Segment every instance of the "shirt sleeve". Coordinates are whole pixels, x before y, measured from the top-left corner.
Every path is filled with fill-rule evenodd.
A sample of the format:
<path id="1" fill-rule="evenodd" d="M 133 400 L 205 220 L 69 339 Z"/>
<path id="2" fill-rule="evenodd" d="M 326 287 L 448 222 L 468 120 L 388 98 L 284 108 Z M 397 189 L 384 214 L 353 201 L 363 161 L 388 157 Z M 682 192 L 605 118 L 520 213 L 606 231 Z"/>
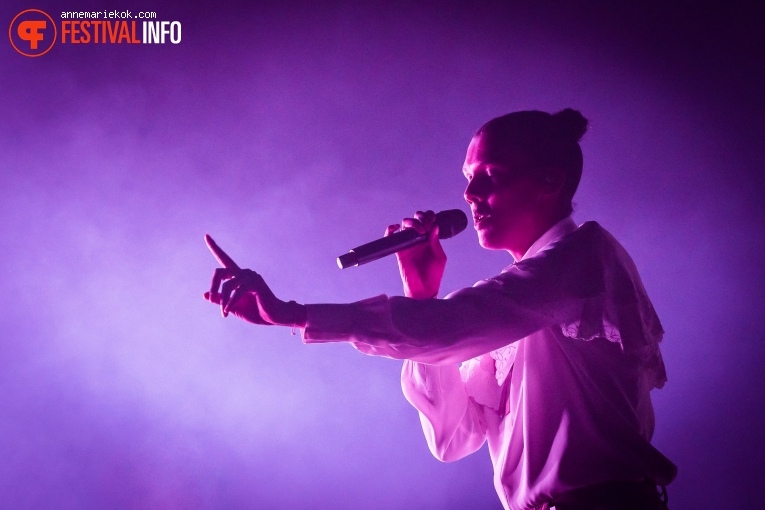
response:
<path id="1" fill-rule="evenodd" d="M 466 394 L 459 368 L 455 365 L 434 366 L 407 360 L 403 365 L 401 377 L 402 390 L 408 401 L 418 410 L 423 430 L 431 453 L 440 460 L 447 462 L 460 459 L 478 450 L 486 440 L 486 427 L 481 408 L 475 401 Z"/>
<path id="2" fill-rule="evenodd" d="M 582 305 L 582 299 L 597 292 L 598 277 L 588 265 L 586 256 L 571 257 L 578 252 L 554 246 L 513 266 L 496 277 L 480 281 L 472 287 L 458 290 L 445 298 L 419 300 L 403 297 L 390 297 L 383 295 L 350 304 L 325 304 L 307 305 L 307 320 L 303 335 L 304 343 L 345 341 L 353 343 L 358 350 L 367 354 L 434 364 L 455 364 L 507 345 L 543 328 L 564 323 L 576 316 Z"/>

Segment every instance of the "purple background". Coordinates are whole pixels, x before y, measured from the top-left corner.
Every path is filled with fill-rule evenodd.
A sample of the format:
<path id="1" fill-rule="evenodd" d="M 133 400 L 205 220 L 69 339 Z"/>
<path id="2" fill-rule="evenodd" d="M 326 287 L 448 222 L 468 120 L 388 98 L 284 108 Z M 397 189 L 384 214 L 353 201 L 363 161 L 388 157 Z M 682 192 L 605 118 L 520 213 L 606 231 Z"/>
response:
<path id="1" fill-rule="evenodd" d="M 669 488 L 672 508 L 733 508 L 757 500 L 763 481 L 763 239 L 763 9 L 742 3 L 652 2 L 616 7 L 617 2 L 520 2 L 465 4 L 390 2 L 367 3 L 179 2 L 141 4 L 162 20 L 183 22 L 181 45 L 59 45 L 36 60 L 18 55 L 6 40 L 0 44 L 0 253 L 0 508 L 498 508 L 486 448 L 459 462 L 444 465 L 430 456 L 416 416 L 399 389 L 400 362 L 363 356 L 346 345 L 305 347 L 287 329 L 254 327 L 221 315 L 201 297 L 216 266 L 201 238 L 208 232 L 241 264 L 260 270 L 279 297 L 306 302 L 346 302 L 382 293 L 401 294 L 394 259 L 340 272 L 334 258 L 349 248 L 381 235 L 385 226 L 419 209 L 464 208 L 461 165 L 472 131 L 492 117 L 514 110 L 579 108 L 592 124 L 582 143 L 586 164 L 574 218 L 579 222 L 594 219 L 612 232 L 632 254 L 667 332 L 662 346 L 670 382 L 653 394 L 657 418 L 654 444 L 680 467 L 678 478 Z M 482 251 L 471 230 L 444 244 L 450 259 L 441 291 L 450 291 L 496 273 L 511 260 L 506 253 Z M 102 2 L 73 1 L 36 3 L 58 20 L 61 11 L 103 6 Z M 0 7 L 4 25 L 28 5 L 15 0 Z M 123 1 L 108 8 L 137 8 Z"/>

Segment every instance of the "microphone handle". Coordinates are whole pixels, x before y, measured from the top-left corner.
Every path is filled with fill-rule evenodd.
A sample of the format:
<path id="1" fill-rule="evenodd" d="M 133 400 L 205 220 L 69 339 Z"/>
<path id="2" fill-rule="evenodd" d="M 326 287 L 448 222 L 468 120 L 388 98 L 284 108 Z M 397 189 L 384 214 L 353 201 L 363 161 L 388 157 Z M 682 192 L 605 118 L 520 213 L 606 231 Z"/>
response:
<path id="1" fill-rule="evenodd" d="M 337 260 L 338 265 L 341 269 L 357 265 L 362 265 L 381 258 L 396 252 L 426 241 L 428 237 L 428 233 L 419 234 L 413 229 L 407 229 L 354 248 L 348 253 L 341 255 Z"/>

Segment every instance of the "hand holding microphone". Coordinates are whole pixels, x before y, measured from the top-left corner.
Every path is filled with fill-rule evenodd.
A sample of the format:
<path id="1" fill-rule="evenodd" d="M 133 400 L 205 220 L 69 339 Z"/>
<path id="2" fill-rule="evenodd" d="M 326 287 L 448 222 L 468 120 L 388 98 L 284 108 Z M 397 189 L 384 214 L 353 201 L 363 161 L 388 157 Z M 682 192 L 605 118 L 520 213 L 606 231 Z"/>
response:
<path id="1" fill-rule="evenodd" d="M 467 225 L 467 216 L 460 210 L 455 209 L 440 212 L 436 214 L 432 211 L 417 211 L 413 218 L 405 218 L 400 225 L 390 225 L 386 230 L 384 237 L 353 249 L 348 253 L 338 257 L 338 265 L 342 268 L 364 264 L 395 252 L 397 258 L 406 296 L 420 299 L 436 297 L 439 288 L 446 261 L 446 257 L 439 240 L 449 238 L 464 230 Z"/>
<path id="2" fill-rule="evenodd" d="M 399 251 L 427 241 L 428 237 L 424 228 L 418 230 L 417 224 L 424 225 L 422 220 L 427 220 L 429 226 L 434 223 L 438 226 L 438 239 L 448 239 L 464 230 L 468 222 L 466 214 L 458 209 L 451 209 L 435 214 L 431 211 L 417 211 L 414 218 L 405 218 L 402 222 L 402 231 L 394 234 L 386 233 L 385 237 L 357 247 L 338 257 L 337 262 L 341 269 L 370 262 Z"/>
<path id="3" fill-rule="evenodd" d="M 446 264 L 447 257 L 440 243 L 440 229 L 434 211 L 417 211 L 414 218 L 404 218 L 400 226 L 391 224 L 386 230 L 386 237 L 395 236 L 403 233 L 415 231 L 419 236 L 426 235 L 426 241 L 418 243 L 408 248 L 395 252 L 403 285 L 405 296 L 417 299 L 425 299 L 437 297 Z"/>

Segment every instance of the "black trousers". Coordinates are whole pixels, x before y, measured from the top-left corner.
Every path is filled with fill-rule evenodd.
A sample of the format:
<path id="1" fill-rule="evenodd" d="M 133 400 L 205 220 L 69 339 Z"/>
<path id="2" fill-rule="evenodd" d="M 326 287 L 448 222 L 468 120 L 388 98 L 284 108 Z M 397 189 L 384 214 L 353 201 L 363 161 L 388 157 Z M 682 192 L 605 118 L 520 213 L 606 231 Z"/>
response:
<path id="1" fill-rule="evenodd" d="M 666 488 L 658 489 L 654 482 L 634 482 L 614 481 L 599 484 L 571 491 L 544 506 L 540 509 L 571 510 L 668 510 Z"/>

